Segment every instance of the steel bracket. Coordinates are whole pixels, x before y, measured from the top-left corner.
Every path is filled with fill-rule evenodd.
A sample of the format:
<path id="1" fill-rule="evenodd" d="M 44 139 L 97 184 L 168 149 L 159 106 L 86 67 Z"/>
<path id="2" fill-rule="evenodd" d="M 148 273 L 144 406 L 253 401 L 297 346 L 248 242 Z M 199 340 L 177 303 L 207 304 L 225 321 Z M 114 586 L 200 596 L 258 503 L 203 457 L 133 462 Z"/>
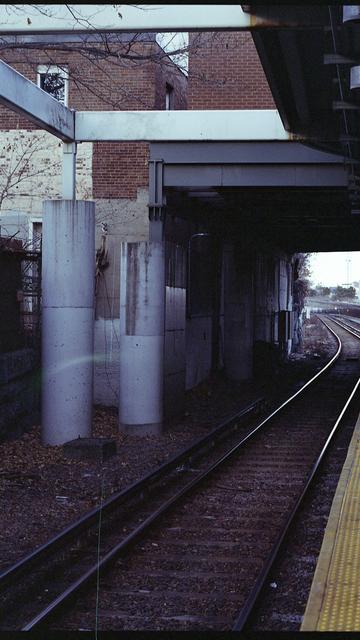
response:
<path id="1" fill-rule="evenodd" d="M 163 171 L 164 161 L 161 159 L 157 159 L 149 161 L 149 217 L 151 221 L 164 221 L 166 202 L 166 198 L 163 192 Z"/>

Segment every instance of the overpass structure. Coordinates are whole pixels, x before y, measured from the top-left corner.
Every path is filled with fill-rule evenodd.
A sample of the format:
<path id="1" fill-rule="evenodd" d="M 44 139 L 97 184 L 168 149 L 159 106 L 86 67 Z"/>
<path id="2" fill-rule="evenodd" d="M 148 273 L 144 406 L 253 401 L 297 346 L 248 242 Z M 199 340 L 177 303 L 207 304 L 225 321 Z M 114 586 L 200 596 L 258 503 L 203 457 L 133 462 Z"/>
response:
<path id="1" fill-rule="evenodd" d="M 66 35 L 124 31 L 251 30 L 278 110 L 247 111 L 241 110 L 197 112 L 132 111 L 124 112 L 76 112 L 62 105 L 6 64 L 0 63 L 0 103 L 25 115 L 64 142 L 63 179 L 63 201 L 45 202 L 43 255 L 43 440 L 55 444 L 90 433 L 92 396 L 93 287 L 94 223 L 94 203 L 75 201 L 76 145 L 84 141 L 126 140 L 151 142 L 149 203 L 150 241 L 122 246 L 120 342 L 120 424 L 140 433 L 160 429 L 163 413 L 165 290 L 165 257 L 164 236 L 168 212 L 185 219 L 197 214 L 204 222 L 209 215 L 218 231 L 220 220 L 225 242 L 248 237 L 248 245 L 254 247 L 261 235 L 285 252 L 328 250 L 357 250 L 360 221 L 358 214 L 359 153 L 357 97 L 350 100 L 351 87 L 345 85 L 345 70 L 357 55 L 357 29 L 345 9 L 307 6 L 220 5 L 191 5 L 191 12 L 180 5 L 144 5 L 141 9 L 124 4 L 120 16 L 113 5 L 72 5 L 71 19 L 64 5 L 50 5 L 54 12 L 1 20 L 0 34 L 19 43 L 47 30 L 60 39 Z M 245 362 L 251 360 L 253 335 L 240 339 L 235 317 L 228 339 L 229 359 L 236 340 L 246 352 Z M 228 306 L 230 314 L 255 304 L 246 294 L 244 300 Z M 249 375 L 250 365 L 244 371 L 236 374 Z"/>

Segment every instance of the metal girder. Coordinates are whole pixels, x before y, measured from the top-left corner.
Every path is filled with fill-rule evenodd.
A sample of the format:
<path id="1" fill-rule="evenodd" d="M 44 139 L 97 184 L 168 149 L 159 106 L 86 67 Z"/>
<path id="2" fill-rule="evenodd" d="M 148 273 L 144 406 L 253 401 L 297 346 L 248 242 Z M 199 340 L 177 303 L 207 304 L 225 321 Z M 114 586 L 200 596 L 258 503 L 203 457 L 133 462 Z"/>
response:
<path id="1" fill-rule="evenodd" d="M 43 11 L 36 10 L 36 5 L 11 5 L 15 7 L 23 7 L 19 10 L 11 12 L 6 5 L 0 5 L 0 34 L 31 34 L 44 32 L 57 33 L 73 33 L 97 31 L 110 32 L 121 31 L 146 32 L 203 30 L 230 29 L 248 29 L 251 25 L 251 17 L 244 13 L 240 5 L 164 5 L 159 4 L 153 5 L 146 4 L 140 5 L 96 5 L 77 4 L 73 5 L 43 5 Z"/>
<path id="2" fill-rule="evenodd" d="M 285 131 L 277 110 L 212 110 L 204 111 L 124 111 L 98 112 L 82 111 L 76 112 L 75 121 L 75 138 L 78 142 L 93 141 L 200 141 L 241 140 L 289 140 L 290 134 Z"/>
<path id="3" fill-rule="evenodd" d="M 146 32 L 177 31 L 234 30 L 296 26 L 312 27 L 314 21 L 319 22 L 316 12 L 310 19 L 304 11 L 294 17 L 288 12 L 257 11 L 258 6 L 254 7 L 254 15 L 237 4 L 181 5 L 148 4 L 136 5 L 87 5 L 75 4 L 73 5 L 0 5 L 0 34 L 34 34 L 43 32 L 54 33 L 81 33 L 95 31 L 110 32 L 121 31 Z"/>
<path id="4" fill-rule="evenodd" d="M 348 176 L 345 168 L 342 164 L 336 165 L 275 165 L 249 165 L 245 164 L 235 165 L 196 165 L 192 164 L 174 165 L 164 165 L 164 187 L 200 187 L 224 188 L 228 187 L 235 188 L 263 187 L 282 188 L 346 188 L 348 183 Z"/>
<path id="5" fill-rule="evenodd" d="M 252 19 L 257 21 L 259 25 L 263 22 L 265 24 L 271 24 L 274 26 L 289 27 L 295 29 L 316 29 L 327 25 L 328 21 L 327 10 L 327 6 L 322 6 L 319 2 L 312 5 L 308 3 L 297 3 L 295 4 L 278 2 L 262 4 L 242 4 L 241 6 L 246 13 L 252 14 Z"/>
<path id="6" fill-rule="evenodd" d="M 260 142 L 254 141 L 246 142 L 219 142 L 215 143 L 199 142 L 179 142 L 173 143 L 155 142 L 150 145 L 150 161 L 154 161 L 161 157 L 165 164 L 203 164 L 207 165 L 212 164 L 258 164 L 267 165 L 284 164 L 289 165 L 293 164 L 320 165 L 335 164 L 341 166 L 344 162 L 344 157 L 310 147 L 299 142 L 292 141 L 280 142 L 276 141 Z"/>
<path id="7" fill-rule="evenodd" d="M 163 220 L 165 203 L 165 197 L 163 193 L 163 159 L 155 159 L 149 161 L 149 214 L 150 220 Z"/>
<path id="8" fill-rule="evenodd" d="M 356 110 L 356 111 L 360 110 L 360 105 L 354 103 L 350 103 L 345 101 L 333 101 L 332 103 L 332 107 L 334 111 L 343 110 Z"/>
<path id="9" fill-rule="evenodd" d="M 27 117 L 44 129 L 66 142 L 73 141 L 75 130 L 74 123 L 74 112 L 70 110 L 4 62 L 0 60 L 0 102 L 14 111 L 18 112 Z"/>
<path id="10" fill-rule="evenodd" d="M 279 40 L 281 48 L 283 52 L 283 64 L 286 64 L 289 69 L 288 75 L 290 84 L 294 97 L 295 107 L 305 121 L 309 121 L 310 117 L 309 104 L 307 94 L 305 72 L 299 53 L 299 49 L 296 38 L 297 35 L 285 30 L 281 35 Z"/>

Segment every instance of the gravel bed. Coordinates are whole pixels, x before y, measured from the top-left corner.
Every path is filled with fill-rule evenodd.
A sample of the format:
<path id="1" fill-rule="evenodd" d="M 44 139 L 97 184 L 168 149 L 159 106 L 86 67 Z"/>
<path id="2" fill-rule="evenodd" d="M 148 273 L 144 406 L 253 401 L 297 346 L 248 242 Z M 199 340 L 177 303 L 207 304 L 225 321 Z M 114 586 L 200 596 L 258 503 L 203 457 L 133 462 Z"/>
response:
<path id="1" fill-rule="evenodd" d="M 286 379 L 290 387 L 299 376 L 306 380 L 334 351 L 334 342 L 320 321 L 313 320 L 306 323 L 303 347 L 280 368 L 277 377 L 265 383 L 236 383 L 227 381 L 221 373 L 210 378 L 186 394 L 185 411 L 183 415 L 167 420 L 163 434 L 141 437 L 118 433 L 117 408 L 95 407 L 92 433 L 93 437 L 110 437 L 116 440 L 117 454 L 102 463 L 92 460 L 76 460 L 65 458 L 62 446 L 46 446 L 41 443 L 39 425 L 35 425 L 19 439 L 0 443 L 0 490 L 3 507 L 0 518 L 0 570 L 11 564 L 97 504 L 103 498 L 135 481 L 201 436 L 220 422 L 265 393 L 274 396 L 277 392 L 280 380 Z"/>
<path id="2" fill-rule="evenodd" d="M 283 522 L 285 512 L 290 508 L 304 483 L 304 477 L 313 463 L 314 457 L 332 426 L 332 411 L 328 401 L 329 397 L 337 396 L 337 405 L 342 403 L 342 390 L 326 379 L 293 406 L 288 408 L 238 455 L 228 464 L 213 475 L 173 511 L 163 516 L 144 539 L 138 542 L 127 557 L 121 558 L 105 577 L 105 590 L 101 578 L 98 591 L 80 596 L 76 607 L 50 624 L 50 629 L 63 629 L 94 628 L 97 609 L 99 629 L 106 630 L 229 630 L 265 557 L 278 534 L 278 528 Z M 249 480 L 248 469 L 253 469 L 253 490 L 250 494 L 239 489 Z M 216 520 L 197 519 L 200 505 Z M 281 481 L 276 489 L 268 474 L 272 469 L 275 479 L 279 473 Z M 314 407 L 318 408 L 316 424 L 307 418 L 313 415 Z M 225 559 L 211 567 L 213 560 L 219 554 Z M 227 527 L 221 525 L 225 513 Z M 228 527 L 230 513 L 232 517 L 232 528 Z M 275 446 L 282 439 L 282 448 Z M 187 558 L 178 558 L 183 551 Z M 201 560 L 203 567 L 194 566 Z M 299 469 L 299 458 L 303 463 Z M 262 455 L 259 463 L 259 450 Z"/>
<path id="3" fill-rule="evenodd" d="M 260 604 L 248 626 L 247 631 L 258 633 L 263 631 L 282 632 L 298 632 L 302 622 L 330 510 L 353 431 L 356 415 L 353 411 L 344 426 L 334 438 L 334 442 L 314 486 L 296 518 L 294 525 L 280 555 L 273 568 L 263 592 Z"/>

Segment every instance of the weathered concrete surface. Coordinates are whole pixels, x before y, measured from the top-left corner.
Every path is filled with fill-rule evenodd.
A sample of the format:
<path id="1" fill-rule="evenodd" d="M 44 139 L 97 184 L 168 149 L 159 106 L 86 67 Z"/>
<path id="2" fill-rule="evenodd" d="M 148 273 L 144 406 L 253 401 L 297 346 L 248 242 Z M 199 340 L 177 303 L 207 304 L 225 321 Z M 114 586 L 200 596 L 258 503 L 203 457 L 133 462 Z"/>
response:
<path id="1" fill-rule="evenodd" d="M 21 212 L 32 215 L 42 215 L 42 204 L 45 199 L 62 198 L 62 142 L 49 133 L 37 130 L 33 131 L 16 129 L 0 132 L 0 171 L 3 176 L 9 176 L 19 160 L 23 157 L 22 168 L 26 161 L 28 166 L 20 181 L 14 188 L 9 190 L 9 194 L 3 203 L 1 213 L 14 212 Z M 80 143 L 77 148 L 77 199 L 88 199 L 92 197 L 92 157 L 93 147 L 92 143 Z"/>
<path id="2" fill-rule="evenodd" d="M 209 375 L 211 370 L 211 347 L 212 325 L 212 315 L 202 317 L 193 317 L 187 321 L 186 334 L 186 389 L 189 389 L 197 385 Z"/>
<path id="3" fill-rule="evenodd" d="M 254 287 L 253 262 L 248 252 L 243 248 L 232 245 L 226 245 L 224 253 L 224 361 L 225 371 L 228 377 L 233 380 L 245 380 L 251 378 L 253 373 L 254 311 Z"/>
<path id="4" fill-rule="evenodd" d="M 93 339 L 94 317 L 94 264 L 95 244 L 94 237 L 95 219 L 93 202 L 65 200 L 44 202 L 44 211 L 42 278 L 43 303 L 42 312 L 42 436 L 44 443 L 57 445 L 78 437 L 88 437 L 91 432 L 93 395 Z"/>
<path id="5" fill-rule="evenodd" d="M 148 189 L 138 189 L 137 199 L 97 199 L 95 209 L 96 220 L 95 229 L 96 249 L 102 252 L 96 278 L 95 318 L 94 343 L 95 360 L 94 365 L 94 399 L 95 403 L 107 406 L 118 406 L 119 369 L 120 303 L 120 248 L 123 241 L 132 242 L 149 240 Z"/>
<path id="6" fill-rule="evenodd" d="M 255 281 L 255 318 L 254 341 L 254 366 L 255 374 L 264 377 L 272 375 L 278 359 L 290 353 L 292 342 L 291 337 L 283 342 L 279 331 L 279 319 L 282 312 L 289 312 L 292 308 L 292 277 L 291 256 L 287 256 L 282 252 L 274 250 L 272 253 L 266 252 L 256 254 L 254 275 Z"/>
<path id="7" fill-rule="evenodd" d="M 123 242 L 121 246 L 120 326 L 120 371 L 119 394 L 119 429 L 133 433 L 161 433 L 163 417 L 164 351 L 165 315 L 165 248 L 163 242 L 143 242 L 131 243 Z"/>
<path id="8" fill-rule="evenodd" d="M 63 450 L 65 456 L 72 459 L 92 459 L 101 462 L 116 454 L 117 450 L 115 439 L 99 438 L 77 438 L 77 439 L 64 443 Z"/>
<path id="9" fill-rule="evenodd" d="M 108 236 L 115 235 L 123 241 L 134 242 L 148 239 L 149 235 L 149 228 L 148 201 L 149 203 L 148 189 L 144 188 L 137 189 L 137 197 L 133 199 L 127 198 L 95 199 L 96 213 L 96 222 L 97 230 L 100 231 L 100 225 L 105 222 L 108 226 Z"/>

